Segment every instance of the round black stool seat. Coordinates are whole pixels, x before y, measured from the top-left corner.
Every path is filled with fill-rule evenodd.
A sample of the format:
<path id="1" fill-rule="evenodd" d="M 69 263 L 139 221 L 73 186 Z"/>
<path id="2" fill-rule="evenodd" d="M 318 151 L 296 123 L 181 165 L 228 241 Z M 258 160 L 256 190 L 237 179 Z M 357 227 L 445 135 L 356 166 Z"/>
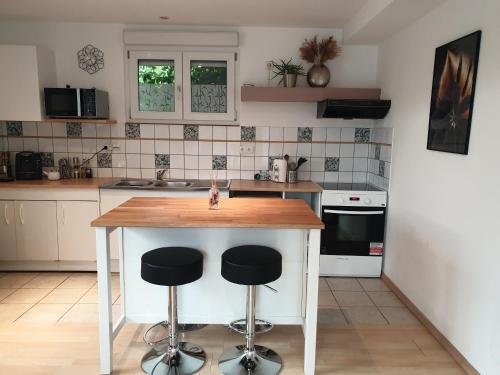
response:
<path id="1" fill-rule="evenodd" d="M 269 247 L 254 245 L 245 245 L 228 249 L 222 254 L 221 271 L 222 276 L 227 280 L 233 283 L 244 285 L 259 285 L 269 283 L 276 280 L 281 276 L 282 270 L 282 257 L 280 253 L 274 249 Z"/>
<path id="2" fill-rule="evenodd" d="M 143 280 L 156 285 L 173 286 L 181 285 L 193 282 L 197 280 L 202 276 L 203 270 L 203 256 L 201 252 L 193 248 L 181 247 L 164 247 L 149 251 L 142 255 L 141 262 L 141 276 Z"/>

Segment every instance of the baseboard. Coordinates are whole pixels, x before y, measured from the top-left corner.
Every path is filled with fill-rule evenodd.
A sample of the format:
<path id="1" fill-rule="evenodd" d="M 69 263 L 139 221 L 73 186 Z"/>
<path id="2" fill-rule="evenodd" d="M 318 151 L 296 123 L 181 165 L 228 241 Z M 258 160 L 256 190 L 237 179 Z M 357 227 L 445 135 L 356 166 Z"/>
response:
<path id="1" fill-rule="evenodd" d="M 381 278 L 392 291 L 417 318 L 422 324 L 436 339 L 443 347 L 455 360 L 463 369 L 468 375 L 481 375 L 455 347 L 432 323 L 413 303 L 394 283 L 386 274 L 382 274 Z"/>

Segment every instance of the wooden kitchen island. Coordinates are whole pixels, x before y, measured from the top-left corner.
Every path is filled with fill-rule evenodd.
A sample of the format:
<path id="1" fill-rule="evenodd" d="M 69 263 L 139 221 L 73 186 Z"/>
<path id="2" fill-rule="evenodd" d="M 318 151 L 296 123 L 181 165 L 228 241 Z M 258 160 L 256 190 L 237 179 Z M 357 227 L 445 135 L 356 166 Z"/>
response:
<path id="1" fill-rule="evenodd" d="M 102 374 L 111 374 L 113 341 L 125 322 L 154 323 L 165 320 L 167 316 L 167 291 L 165 287 L 152 285 L 142 280 L 140 274 L 141 255 L 155 248 L 170 246 L 183 246 L 196 248 L 204 254 L 204 268 L 202 278 L 193 283 L 179 287 L 178 315 L 179 323 L 225 324 L 245 316 L 245 287 L 227 282 L 220 274 L 221 254 L 230 247 L 246 244 L 263 245 L 273 247 L 281 253 L 283 265 L 282 277 L 270 284 L 278 293 L 263 287 L 257 289 L 256 317 L 277 324 L 303 325 L 304 330 L 304 374 L 313 375 L 315 370 L 316 338 L 320 245 L 320 231 L 323 227 L 323 223 L 303 200 L 241 198 L 221 199 L 219 210 L 208 210 L 208 198 L 133 198 L 93 221 L 92 226 L 96 228 L 100 332 L 100 357 Z M 122 307 L 121 317 L 113 328 L 112 321 L 110 255 L 109 234 L 117 229 L 122 237 L 123 246 L 120 250 L 120 264 Z"/>

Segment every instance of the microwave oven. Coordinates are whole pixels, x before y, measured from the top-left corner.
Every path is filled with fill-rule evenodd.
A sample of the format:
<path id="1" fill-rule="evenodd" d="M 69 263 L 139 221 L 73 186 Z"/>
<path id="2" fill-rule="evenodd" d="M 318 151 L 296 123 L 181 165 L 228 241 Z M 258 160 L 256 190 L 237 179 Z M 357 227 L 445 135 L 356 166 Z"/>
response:
<path id="1" fill-rule="evenodd" d="M 45 115 L 49 118 L 73 118 L 96 119 L 109 119 L 109 110 L 108 93 L 94 88 L 89 89 L 77 88 L 44 88 Z"/>

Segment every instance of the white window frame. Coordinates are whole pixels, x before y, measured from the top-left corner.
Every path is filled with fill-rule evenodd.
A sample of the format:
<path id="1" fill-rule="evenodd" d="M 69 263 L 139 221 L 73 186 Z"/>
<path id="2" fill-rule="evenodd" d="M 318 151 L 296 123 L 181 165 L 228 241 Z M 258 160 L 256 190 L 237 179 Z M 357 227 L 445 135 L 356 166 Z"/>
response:
<path id="1" fill-rule="evenodd" d="M 182 119 L 183 115 L 182 82 L 182 53 L 172 51 L 153 51 L 129 50 L 128 65 L 130 116 L 131 120 L 151 119 L 152 120 L 178 119 Z M 139 111 L 138 64 L 138 60 L 173 60 L 174 62 L 175 96 L 175 111 L 171 112 Z"/>
<path id="2" fill-rule="evenodd" d="M 235 93 L 236 89 L 235 84 L 235 53 L 221 52 L 183 52 L 182 56 L 183 64 L 183 103 L 184 109 L 183 118 L 186 120 L 235 121 Z M 195 112 L 191 111 L 192 98 L 191 91 L 191 62 L 192 60 L 225 61 L 227 65 L 227 102 L 226 104 L 227 112 L 223 113 Z"/>

